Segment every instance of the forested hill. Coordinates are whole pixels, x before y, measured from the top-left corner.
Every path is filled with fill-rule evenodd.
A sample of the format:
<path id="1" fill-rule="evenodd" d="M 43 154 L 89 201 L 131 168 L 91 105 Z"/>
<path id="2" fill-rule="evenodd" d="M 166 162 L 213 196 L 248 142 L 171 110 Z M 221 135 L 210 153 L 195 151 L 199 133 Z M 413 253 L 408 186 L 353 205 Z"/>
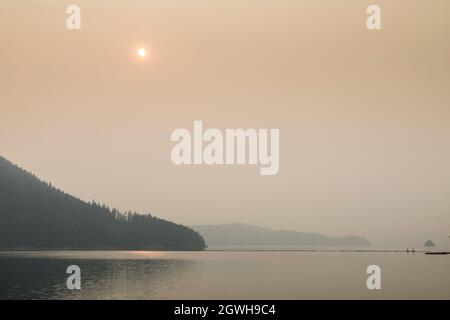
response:
<path id="1" fill-rule="evenodd" d="M 111 249 L 186 250 L 202 250 L 206 247 L 203 238 L 196 232 L 190 228 L 151 216 L 128 212 L 124 213 L 93 202 L 88 203 L 74 197 L 42 181 L 0 156 L 0 249 Z"/>
<path id="2" fill-rule="evenodd" d="M 358 246 L 363 246 L 367 247 L 371 245 L 367 239 L 359 236 L 349 236 L 336 238 L 317 233 L 309 233 L 287 230 L 273 230 L 252 225 L 240 223 L 230 223 L 232 224 L 212 225 L 208 225 L 192 226 L 192 228 L 200 233 L 204 238 L 209 246 L 264 246 L 268 247 L 275 246 L 339 246 L 343 247 Z"/>

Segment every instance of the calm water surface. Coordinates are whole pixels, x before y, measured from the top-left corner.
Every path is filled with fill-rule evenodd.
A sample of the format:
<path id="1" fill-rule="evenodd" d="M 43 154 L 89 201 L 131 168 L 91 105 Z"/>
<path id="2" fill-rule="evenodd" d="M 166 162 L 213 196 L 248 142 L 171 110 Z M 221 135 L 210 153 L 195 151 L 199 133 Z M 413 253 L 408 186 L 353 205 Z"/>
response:
<path id="1" fill-rule="evenodd" d="M 395 299 L 450 299 L 450 256 L 432 256 L 421 253 L 377 252 L 314 252 L 292 251 L 215 251 L 191 252 L 111 251 L 53 251 L 49 252 L 0 252 L 0 299 Z M 382 290 L 368 290 L 366 286 L 366 267 L 372 264 L 380 265 L 382 272 Z M 70 290 L 66 289 L 66 267 L 74 264 L 81 268 L 82 290 Z"/>

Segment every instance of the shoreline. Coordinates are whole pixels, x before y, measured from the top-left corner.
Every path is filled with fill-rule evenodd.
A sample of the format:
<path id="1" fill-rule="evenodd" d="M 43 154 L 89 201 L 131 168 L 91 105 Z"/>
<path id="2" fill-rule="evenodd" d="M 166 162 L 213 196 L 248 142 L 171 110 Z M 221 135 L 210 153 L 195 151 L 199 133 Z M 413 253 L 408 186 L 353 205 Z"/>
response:
<path id="1" fill-rule="evenodd" d="M 403 253 L 411 254 L 418 253 L 424 253 L 428 255 L 450 255 L 450 251 L 436 251 L 418 250 L 414 251 L 398 250 L 393 250 L 385 249 L 387 250 L 349 249 L 205 249 L 201 250 L 197 249 L 164 249 L 160 248 L 156 249 L 144 248 L 135 249 L 113 248 L 115 249 L 107 248 L 84 249 L 82 248 L 78 249 L 60 248 L 38 248 L 40 249 L 32 248 L 15 248 L 11 249 L 0 249 L 0 254 L 4 253 L 23 252 L 301 252 L 322 253 L 320 252 L 329 253 Z"/>

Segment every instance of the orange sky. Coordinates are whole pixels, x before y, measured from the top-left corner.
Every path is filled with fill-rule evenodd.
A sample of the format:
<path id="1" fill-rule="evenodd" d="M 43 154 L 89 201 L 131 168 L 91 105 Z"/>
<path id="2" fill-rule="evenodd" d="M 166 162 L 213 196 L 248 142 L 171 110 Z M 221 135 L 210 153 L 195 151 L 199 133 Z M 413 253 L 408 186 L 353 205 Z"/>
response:
<path id="1" fill-rule="evenodd" d="M 123 210 L 129 209 L 145 212 L 186 224 L 244 222 L 270 227 L 322 232 L 334 235 L 360 234 L 375 242 L 394 238 L 400 243 L 428 238 L 445 239 L 450 231 L 450 2 L 446 0 L 420 1 L 376 1 L 382 8 L 382 31 L 369 32 L 366 27 L 366 7 L 374 1 L 217 0 L 117 1 L 77 1 L 82 11 L 82 30 L 67 31 L 65 9 L 72 1 L 0 1 L 0 154 L 68 192 L 87 200 L 95 199 Z M 201 120 L 207 128 L 280 128 L 280 173 L 270 177 L 260 176 L 256 166 L 174 166 L 170 159 L 170 133 L 178 127 L 192 129 L 193 120 Z M 153 53 L 144 61 L 137 58 L 136 51 L 141 45 Z"/>

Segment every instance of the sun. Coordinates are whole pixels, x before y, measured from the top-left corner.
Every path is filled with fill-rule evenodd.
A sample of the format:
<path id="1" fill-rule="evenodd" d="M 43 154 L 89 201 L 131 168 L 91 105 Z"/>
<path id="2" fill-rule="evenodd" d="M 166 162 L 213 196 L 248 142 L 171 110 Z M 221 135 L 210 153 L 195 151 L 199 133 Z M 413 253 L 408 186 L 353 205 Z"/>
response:
<path id="1" fill-rule="evenodd" d="M 147 50 L 144 48 L 139 48 L 137 51 L 137 55 L 142 58 L 144 58 L 147 54 Z"/>

